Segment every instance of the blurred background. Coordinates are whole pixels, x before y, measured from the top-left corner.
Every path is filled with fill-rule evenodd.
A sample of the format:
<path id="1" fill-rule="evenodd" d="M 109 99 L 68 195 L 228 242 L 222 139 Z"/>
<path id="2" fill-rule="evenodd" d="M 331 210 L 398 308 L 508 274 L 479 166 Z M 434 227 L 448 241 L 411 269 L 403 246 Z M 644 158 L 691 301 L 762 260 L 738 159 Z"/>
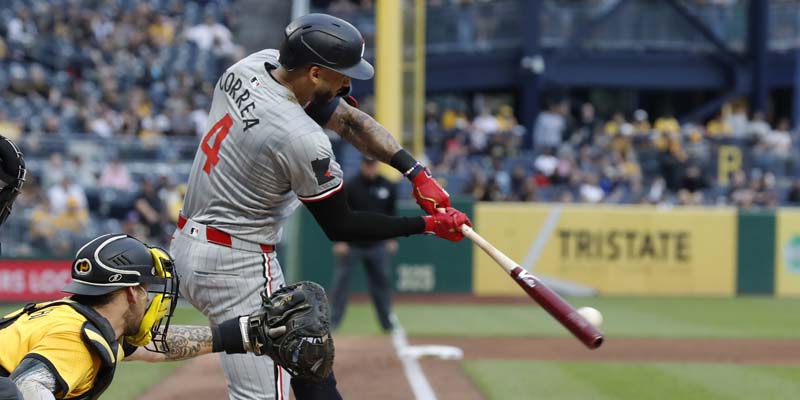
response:
<path id="1" fill-rule="evenodd" d="M 797 205 L 800 201 L 800 184 L 797 180 L 800 57 L 800 8 L 796 1 L 696 0 L 554 0 L 532 1 L 435 0 L 394 2 L 401 34 L 402 59 L 397 76 L 405 78 L 399 92 L 403 121 L 387 124 L 401 140 L 429 163 L 453 197 L 483 201 L 733 206 L 745 209 Z M 102 232 L 123 231 L 164 244 L 173 229 L 191 162 L 204 127 L 212 87 L 222 70 L 250 52 L 279 45 L 283 28 L 293 15 L 316 11 L 338 15 L 355 24 L 367 39 L 366 57 L 375 61 L 377 37 L 375 2 L 367 0 L 299 1 L 51 0 L 34 2 L 4 1 L 0 7 L 0 131 L 21 144 L 30 168 L 29 179 L 11 220 L 3 228 L 4 256 L 39 257 L 71 254 L 77 243 Z M 338 158 L 348 174 L 357 172 L 358 153 L 332 135 Z M 376 113 L 375 83 L 357 81 L 354 88 L 365 112 Z"/>
<path id="2" fill-rule="evenodd" d="M 293 18 L 311 12 L 331 13 L 353 23 L 366 37 L 365 57 L 376 65 L 376 80 L 353 83 L 359 103 L 429 167 L 483 236 L 578 305 L 595 305 L 606 315 L 609 346 L 587 364 L 577 345 L 564 330 L 534 306 L 493 262 L 467 242 L 451 243 L 428 237 L 402 238 L 391 262 L 390 285 L 399 300 L 395 310 L 412 338 L 439 336 L 479 354 L 445 375 L 432 375 L 436 392 L 456 398 L 529 398 L 531 381 L 544 398 L 584 399 L 701 398 L 796 398 L 800 388 L 798 352 L 800 273 L 800 195 L 800 0 L 351 0 L 3 0 L 0 9 L 0 132 L 22 146 L 30 172 L 10 219 L 1 227 L 0 303 L 56 298 L 69 278 L 69 260 L 82 242 L 103 233 L 124 232 L 165 247 L 174 229 L 193 157 L 204 134 L 214 84 L 226 68 L 251 52 L 280 46 L 285 25 Z M 356 302 L 337 335 L 337 378 L 350 398 L 386 398 L 385 379 L 399 378 L 397 398 L 411 398 L 397 359 L 364 363 L 360 354 L 394 354 L 366 305 Z M 311 279 L 330 289 L 335 264 L 330 243 L 304 208 L 291 221 L 278 251 L 288 281 Z M 328 135 L 347 180 L 359 172 L 360 154 L 335 134 Z M 145 389 L 136 381 L 175 367 L 142 368 L 114 388 L 111 398 L 126 398 Z M 397 185 L 399 215 L 420 215 L 407 181 L 384 171 Z M 351 289 L 366 292 L 364 273 L 358 270 Z M 467 372 L 465 392 L 455 391 L 453 381 Z M 365 373 L 388 370 L 390 377 L 363 379 Z M 197 312 L 183 321 L 206 323 Z"/>

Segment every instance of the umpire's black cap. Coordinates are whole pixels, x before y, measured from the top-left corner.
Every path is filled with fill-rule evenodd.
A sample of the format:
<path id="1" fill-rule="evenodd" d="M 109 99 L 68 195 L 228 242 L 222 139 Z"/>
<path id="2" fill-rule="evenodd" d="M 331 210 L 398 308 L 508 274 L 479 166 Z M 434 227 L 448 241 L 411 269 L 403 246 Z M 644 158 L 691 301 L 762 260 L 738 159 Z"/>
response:
<path id="1" fill-rule="evenodd" d="M 71 274 L 73 280 L 63 288 L 61 292 L 84 295 L 102 295 L 124 287 L 132 287 L 145 283 L 149 285 L 149 291 L 160 291 L 166 284 L 165 280 L 157 275 L 154 257 L 149 246 L 130 236 L 123 234 L 108 234 L 95 238 L 79 249 L 73 261 Z"/>
<path id="2" fill-rule="evenodd" d="M 351 24 L 339 18 L 325 14 L 316 13 L 303 16 L 291 22 L 285 29 L 285 38 L 280 50 L 280 62 L 283 67 L 290 71 L 306 65 L 313 64 L 333 70 L 355 79 L 364 80 L 372 78 L 374 74 L 374 67 L 363 58 L 365 44 L 361 33 Z"/>

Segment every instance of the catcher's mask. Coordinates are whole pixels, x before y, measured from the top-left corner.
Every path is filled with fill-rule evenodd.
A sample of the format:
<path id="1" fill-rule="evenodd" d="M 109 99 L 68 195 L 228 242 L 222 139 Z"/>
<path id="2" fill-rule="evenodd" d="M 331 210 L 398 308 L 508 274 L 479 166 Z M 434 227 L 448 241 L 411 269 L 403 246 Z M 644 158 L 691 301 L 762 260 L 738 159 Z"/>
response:
<path id="1" fill-rule="evenodd" d="M 10 214 L 12 209 L 13 204 L 21 190 L 25 180 L 26 174 L 26 169 L 23 155 L 19 148 L 10 140 L 4 136 L 0 136 L 0 224 L 4 223 Z"/>
<path id="2" fill-rule="evenodd" d="M 171 318 L 177 304 L 179 282 L 175 273 L 173 261 L 166 251 L 156 247 L 151 247 L 130 236 L 122 234 L 111 234 L 101 236 L 89 242 L 79 249 L 73 262 L 72 273 L 73 280 L 61 291 L 69 293 L 92 296 L 102 295 L 121 288 L 142 285 L 148 292 L 154 295 L 147 307 L 137 334 L 125 337 L 125 341 L 136 346 L 146 346 L 147 350 L 164 353 L 169 351 L 166 341 L 166 336 Z"/>

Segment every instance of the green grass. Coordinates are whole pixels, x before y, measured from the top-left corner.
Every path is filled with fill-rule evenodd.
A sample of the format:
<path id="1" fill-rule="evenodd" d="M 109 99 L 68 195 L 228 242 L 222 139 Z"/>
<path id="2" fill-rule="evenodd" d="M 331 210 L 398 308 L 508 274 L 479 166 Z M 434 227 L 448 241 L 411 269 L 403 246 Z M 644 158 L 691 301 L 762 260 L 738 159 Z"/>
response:
<path id="1" fill-rule="evenodd" d="M 538 362 L 482 360 L 465 362 L 465 368 L 486 395 L 494 399 L 517 399 L 528 398 L 563 399 L 771 399 L 795 398 L 800 391 L 800 368 L 741 365 L 701 364 Z M 587 299 L 569 299 L 574 306 L 592 306 L 602 311 L 605 319 L 603 329 L 608 337 L 643 337 L 800 338 L 800 299 L 777 299 L 752 297 L 731 299 L 609 298 Z M 397 304 L 395 310 L 409 336 L 455 336 L 466 337 L 495 336 L 518 337 L 545 336 L 568 336 L 567 332 L 545 312 L 531 303 L 485 305 L 457 304 Z M 182 363 L 151 364 L 132 362 L 121 364 L 112 385 L 103 397 L 107 399 L 131 399 L 164 378 Z M 371 303 L 354 303 L 349 306 L 345 320 L 336 335 L 376 335 L 381 334 Z M 180 308 L 172 323 L 185 324 L 207 324 L 205 318 L 192 308 Z M 13 311 L 20 305 L 2 305 L 0 315 Z"/>
<path id="2" fill-rule="evenodd" d="M 714 364 L 632 363 L 551 362 L 483 360 L 465 362 L 463 367 L 488 399 L 519 399 L 530 398 L 559 400 L 584 399 L 600 400 L 679 399 L 685 400 L 728 399 L 796 399 L 800 389 L 800 367 L 786 367 Z"/>
<path id="3" fill-rule="evenodd" d="M 133 399 L 155 384 L 163 380 L 185 362 L 148 363 L 137 361 L 120 363 L 116 372 L 114 380 L 102 397 L 104 399 Z M 190 325 L 209 325 L 206 317 L 189 306 L 177 308 L 171 324 Z"/>
<path id="4" fill-rule="evenodd" d="M 624 337 L 666 337 L 775 338 L 800 338 L 800 299 L 782 299 L 748 297 L 731 299 L 612 298 L 590 298 L 568 299 L 575 306 L 593 306 L 603 313 L 605 321 L 602 328 L 607 336 Z M 475 305 L 441 304 L 400 304 L 395 306 L 395 311 L 409 336 L 459 336 L 464 337 L 497 336 L 516 337 L 539 336 L 567 336 L 567 332 L 543 310 L 532 304 L 514 304 Z M 371 335 L 380 333 L 371 304 L 350 304 L 345 320 L 337 333 L 343 335 Z"/>

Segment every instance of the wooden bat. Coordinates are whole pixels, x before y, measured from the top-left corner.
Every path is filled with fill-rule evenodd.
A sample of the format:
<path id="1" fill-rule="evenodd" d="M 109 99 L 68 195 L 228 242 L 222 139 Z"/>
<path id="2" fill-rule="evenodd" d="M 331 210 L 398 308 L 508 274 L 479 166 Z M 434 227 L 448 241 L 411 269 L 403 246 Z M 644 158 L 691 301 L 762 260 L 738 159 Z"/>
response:
<path id="1" fill-rule="evenodd" d="M 467 225 L 462 225 L 461 229 L 464 235 L 471 240 L 506 271 L 526 293 L 586 346 L 590 349 L 596 349 L 603 343 L 604 339 L 602 332 L 584 318 L 568 303 L 560 296 L 545 285 L 537 278 L 496 248 Z"/>

